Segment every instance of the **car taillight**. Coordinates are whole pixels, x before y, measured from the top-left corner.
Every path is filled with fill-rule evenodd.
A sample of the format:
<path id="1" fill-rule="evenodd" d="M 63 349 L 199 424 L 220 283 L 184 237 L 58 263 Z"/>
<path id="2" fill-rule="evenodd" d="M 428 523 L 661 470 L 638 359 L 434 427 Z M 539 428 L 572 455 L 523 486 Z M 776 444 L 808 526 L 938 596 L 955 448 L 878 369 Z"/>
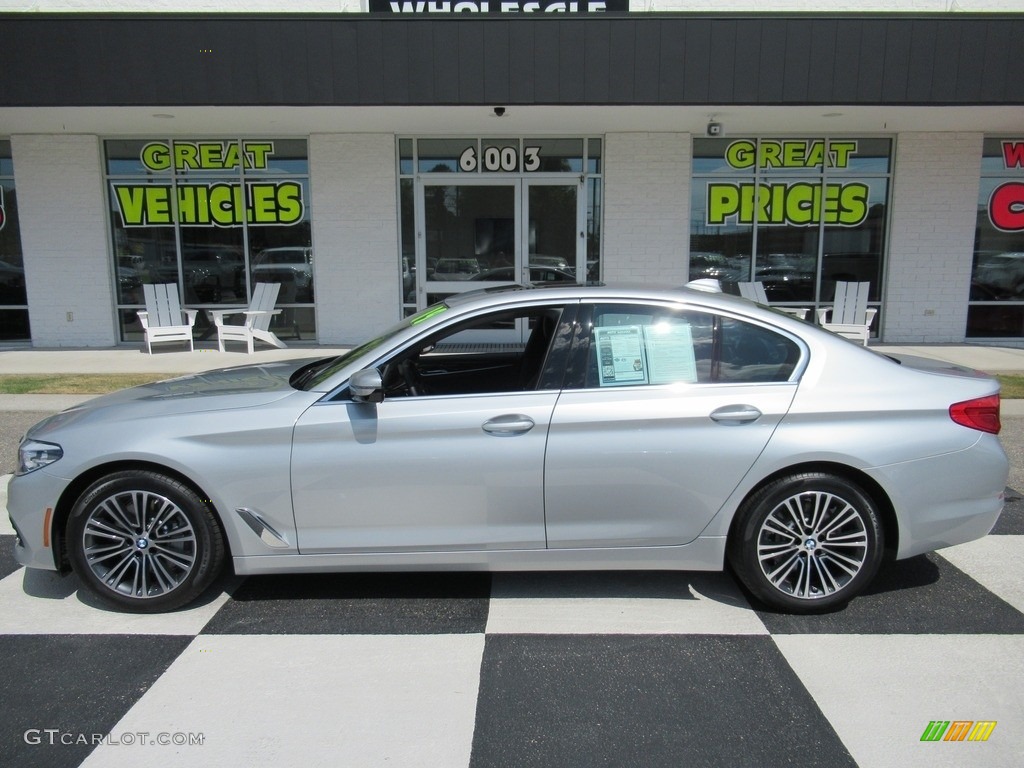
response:
<path id="1" fill-rule="evenodd" d="M 1001 431 L 1000 412 L 1000 396 L 996 394 L 954 404 L 949 407 L 950 418 L 956 423 L 974 429 L 993 434 L 997 434 Z"/>

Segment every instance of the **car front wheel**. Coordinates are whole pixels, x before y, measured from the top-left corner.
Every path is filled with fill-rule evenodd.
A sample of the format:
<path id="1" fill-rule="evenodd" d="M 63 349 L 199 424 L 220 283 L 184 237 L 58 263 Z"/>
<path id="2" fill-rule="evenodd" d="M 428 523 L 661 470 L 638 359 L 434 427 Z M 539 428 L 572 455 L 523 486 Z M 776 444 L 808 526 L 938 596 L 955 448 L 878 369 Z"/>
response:
<path id="1" fill-rule="evenodd" d="M 730 540 L 729 561 L 734 571 L 753 594 L 771 607 L 794 613 L 807 613 L 825 610 L 843 605 L 860 592 L 873 578 L 881 562 L 883 550 L 883 533 L 875 503 L 860 487 L 844 478 L 826 473 L 810 472 L 783 477 L 768 484 L 747 500 L 739 511 L 737 525 Z"/>
<path id="2" fill-rule="evenodd" d="M 89 487 L 76 502 L 67 523 L 67 539 L 70 559 L 75 572 L 88 590 L 104 601 L 135 612 L 154 612 L 172 610 L 190 602 L 208 587 L 220 571 L 224 558 L 223 536 L 210 508 L 191 488 L 172 478 L 150 471 L 124 471 L 104 477 Z"/>

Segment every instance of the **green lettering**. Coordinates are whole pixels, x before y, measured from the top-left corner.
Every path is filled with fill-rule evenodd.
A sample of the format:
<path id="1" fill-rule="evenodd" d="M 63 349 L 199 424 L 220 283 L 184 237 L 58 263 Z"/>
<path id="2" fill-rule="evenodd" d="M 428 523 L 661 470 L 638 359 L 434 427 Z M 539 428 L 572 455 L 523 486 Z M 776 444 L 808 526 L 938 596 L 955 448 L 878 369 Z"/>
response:
<path id="1" fill-rule="evenodd" d="M 815 191 L 820 190 L 820 186 L 807 183 L 795 183 L 789 186 L 786 195 L 786 223 L 798 226 L 804 226 L 817 222 L 817 217 L 814 203 Z"/>
<path id="2" fill-rule="evenodd" d="M 740 198 L 738 185 L 727 183 L 708 183 L 707 188 L 707 202 L 706 225 L 722 225 L 730 217 L 738 213 Z"/>
<path id="3" fill-rule="evenodd" d="M 127 227 L 132 226 L 143 226 L 145 186 L 115 185 L 114 188 L 123 225 Z"/>
<path id="4" fill-rule="evenodd" d="M 175 169 L 180 171 L 200 168 L 197 157 L 198 151 L 196 145 L 182 142 L 175 142 L 174 147 Z"/>
<path id="5" fill-rule="evenodd" d="M 196 185 L 182 185 L 178 187 L 178 221 L 183 225 L 196 225 L 205 226 L 210 224 L 208 185 L 194 184 Z"/>
<path id="6" fill-rule="evenodd" d="M 218 143 L 207 143 L 198 144 L 199 158 L 199 168 L 206 170 L 218 170 L 232 167 L 222 162 L 222 157 L 224 148 L 222 144 Z"/>
<path id="7" fill-rule="evenodd" d="M 782 163 L 780 158 L 781 148 L 779 142 L 772 142 L 764 141 L 761 145 L 760 163 L 759 164 L 761 168 L 781 167 Z"/>
<path id="8" fill-rule="evenodd" d="M 744 169 L 752 167 L 754 163 L 755 153 L 755 143 L 749 140 L 738 140 L 730 144 L 726 150 L 725 157 L 727 163 L 732 167 L 738 169 Z"/>
<path id="9" fill-rule="evenodd" d="M 807 165 L 806 154 L 807 156 L 807 146 L 806 142 L 793 141 L 783 142 L 783 163 L 784 167 L 802 167 Z"/>
<path id="10" fill-rule="evenodd" d="M 296 224 L 302 220 L 304 213 L 304 206 L 302 196 L 302 185 L 296 182 L 283 182 L 278 185 L 277 196 L 279 211 L 279 223 L 285 225 Z"/>
<path id="11" fill-rule="evenodd" d="M 238 147 L 237 142 L 228 142 L 224 148 L 223 167 L 227 169 L 234 169 L 238 167 L 239 159 Z"/>
<path id="12" fill-rule="evenodd" d="M 740 190 L 741 198 L 740 211 L 737 221 L 738 224 L 749 225 L 754 225 L 756 204 L 754 199 L 760 196 L 759 186 L 752 184 L 743 184 Z"/>
<path id="13" fill-rule="evenodd" d="M 838 221 L 839 201 L 839 194 L 841 189 L 841 185 L 830 184 L 825 186 L 823 197 L 824 197 L 824 203 L 822 209 L 822 215 L 826 224 L 834 224 Z"/>
<path id="14" fill-rule="evenodd" d="M 250 222 L 265 224 L 278 224 L 277 212 L 278 213 L 276 184 L 254 183 L 249 185 L 250 202 L 249 215 Z"/>
<path id="15" fill-rule="evenodd" d="M 805 163 L 807 167 L 817 167 L 822 166 L 824 150 L 824 142 L 820 140 L 816 141 L 813 141 L 807 154 Z"/>
<path id="16" fill-rule="evenodd" d="M 196 200 L 197 187 L 189 185 L 179 185 L 178 190 L 178 223 L 185 225 L 190 225 L 198 224 L 198 208 Z"/>
<path id="17" fill-rule="evenodd" d="M 847 142 L 830 142 L 829 146 L 831 166 L 837 168 L 847 168 L 849 164 L 849 157 L 857 152 L 857 141 L 849 141 Z"/>
<path id="18" fill-rule="evenodd" d="M 839 219 L 838 224 L 851 227 L 857 226 L 867 219 L 868 210 L 869 187 L 864 183 L 851 183 L 842 187 L 840 191 Z"/>
<path id="19" fill-rule="evenodd" d="M 158 172 L 165 171 L 170 169 L 170 154 L 167 145 L 159 142 L 155 142 L 146 145 L 142 150 L 140 157 L 142 163 L 149 170 Z"/>
<path id="20" fill-rule="evenodd" d="M 146 186 L 145 190 L 146 204 L 146 222 L 151 225 L 168 225 L 173 224 L 171 200 L 171 188 L 166 186 Z"/>
<path id="21" fill-rule="evenodd" d="M 216 226 L 230 227 L 237 223 L 236 219 L 235 192 L 238 188 L 228 184 L 215 184 L 210 187 L 209 196 L 209 205 L 212 221 Z"/>
<path id="22" fill-rule="evenodd" d="M 244 145 L 244 150 L 247 160 L 246 168 L 259 169 L 266 169 L 269 155 L 273 154 L 274 146 L 271 142 L 262 143 L 254 142 L 246 142 Z"/>

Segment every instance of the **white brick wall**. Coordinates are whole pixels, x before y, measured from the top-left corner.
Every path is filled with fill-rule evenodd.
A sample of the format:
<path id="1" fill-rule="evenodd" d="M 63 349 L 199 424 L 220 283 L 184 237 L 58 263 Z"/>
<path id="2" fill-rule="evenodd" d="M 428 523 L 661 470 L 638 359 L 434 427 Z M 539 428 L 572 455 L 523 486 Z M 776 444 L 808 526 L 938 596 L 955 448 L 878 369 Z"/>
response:
<path id="1" fill-rule="evenodd" d="M 25 267 L 32 342 L 37 347 L 111 346 L 116 343 L 111 271 L 106 225 L 100 143 L 95 135 L 16 135 L 11 137 Z"/>
<path id="2" fill-rule="evenodd" d="M 883 340 L 890 343 L 962 342 L 965 337 L 967 306 L 971 275 L 983 136 L 972 133 L 903 133 L 898 136 L 895 163 L 895 187 L 892 197 L 892 218 Z"/>
<path id="3" fill-rule="evenodd" d="M 318 340 L 321 344 L 349 344 L 361 341 L 398 319 L 401 279 L 399 264 L 397 195 L 395 165 L 395 140 L 391 134 L 313 134 L 309 141 Z"/>
<path id="4" fill-rule="evenodd" d="M 687 270 L 692 144 L 689 134 L 663 133 L 622 133 L 606 135 L 605 159 L 604 262 L 603 276 L 607 283 L 624 281 L 679 285 L 687 281 Z"/>

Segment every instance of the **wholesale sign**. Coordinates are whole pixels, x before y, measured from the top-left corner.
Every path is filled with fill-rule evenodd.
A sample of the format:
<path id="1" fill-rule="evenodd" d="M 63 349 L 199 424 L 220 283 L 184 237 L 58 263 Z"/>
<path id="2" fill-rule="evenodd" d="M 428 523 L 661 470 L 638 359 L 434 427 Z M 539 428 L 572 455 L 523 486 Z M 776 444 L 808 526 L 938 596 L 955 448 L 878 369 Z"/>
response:
<path id="1" fill-rule="evenodd" d="M 710 226 L 739 225 L 814 226 L 823 222 L 830 226 L 855 227 L 865 222 L 869 211 L 869 186 L 862 182 L 825 182 L 814 179 L 796 181 L 760 182 L 734 181 L 708 181 L 707 186 L 706 224 Z M 857 141 L 791 140 L 736 140 L 726 149 L 725 160 L 732 169 L 744 171 L 748 170 L 846 168 L 857 151 Z"/>
<path id="2" fill-rule="evenodd" d="M 996 229 L 1006 232 L 1024 232 L 1024 181 L 1009 181 L 998 186 L 991 195 L 988 207 L 989 219 Z M 1002 146 L 1004 166 L 1007 170 L 1020 169 L 1024 168 L 1024 141 L 1003 141 Z"/>
<path id="3" fill-rule="evenodd" d="M 625 12 L 629 10 L 629 0 L 470 0 L 438 1 L 416 0 L 369 0 L 369 12 L 374 13 L 417 14 L 455 14 L 468 13 L 491 14 L 546 13 L 579 14 L 611 12 Z"/>
<path id="4" fill-rule="evenodd" d="M 191 180 L 177 183 L 112 182 L 113 196 L 125 227 L 169 226 L 173 225 L 231 227 L 245 223 L 269 226 L 290 226 L 302 222 L 305 210 L 302 185 L 292 180 L 228 181 L 204 182 Z M 198 142 L 176 141 L 171 144 L 159 142 L 148 143 L 139 154 L 142 164 L 150 173 L 237 172 L 241 170 L 265 171 L 274 152 L 274 143 L 262 141 L 218 141 Z"/>

